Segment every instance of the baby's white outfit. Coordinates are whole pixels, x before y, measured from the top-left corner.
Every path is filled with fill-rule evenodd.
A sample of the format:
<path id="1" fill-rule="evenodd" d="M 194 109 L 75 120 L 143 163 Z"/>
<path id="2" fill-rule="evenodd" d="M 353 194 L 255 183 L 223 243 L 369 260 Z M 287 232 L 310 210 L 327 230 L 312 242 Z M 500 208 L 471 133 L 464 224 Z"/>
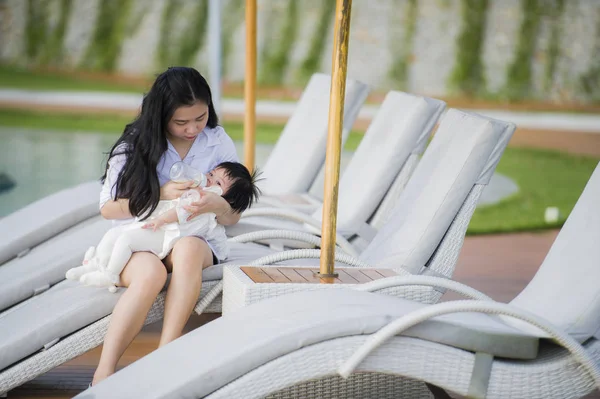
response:
<path id="1" fill-rule="evenodd" d="M 161 246 L 156 245 L 151 249 L 146 250 L 153 252 L 161 259 L 167 256 L 174 246 L 177 241 L 182 237 L 191 236 L 197 236 L 202 238 L 209 243 L 214 253 L 218 260 L 223 260 L 229 255 L 229 249 L 225 228 L 216 222 L 216 213 L 205 213 L 200 215 L 189 221 L 186 220 L 189 214 L 182 208 L 200 199 L 198 193 L 193 190 L 188 190 L 181 198 L 174 200 L 166 200 L 160 201 L 156 209 L 146 221 L 142 222 L 137 221 L 131 224 L 131 226 L 141 226 L 170 210 L 176 207 L 178 216 L 179 222 L 166 224 L 160 228 L 165 233 Z M 208 187 L 203 190 L 213 192 L 219 195 L 222 193 L 220 187 Z M 127 225 L 123 225 L 124 230 L 129 230 Z"/>
<path id="2" fill-rule="evenodd" d="M 81 281 L 87 284 L 97 286 L 111 286 L 119 283 L 119 276 L 134 252 L 147 251 L 152 252 L 161 259 L 166 257 L 180 238 L 188 236 L 198 236 L 211 243 L 211 247 L 219 261 L 228 257 L 229 248 L 224 227 L 216 222 L 216 213 L 204 213 L 187 222 L 189 213 L 182 208 L 196 201 L 201 197 L 195 190 L 189 190 L 177 200 L 162 200 L 146 221 L 136 221 L 132 223 L 113 227 L 105 234 L 96 248 L 91 247 L 86 254 L 83 266 L 69 270 L 66 275 L 68 279 L 78 280 L 82 278 L 90 281 Z M 165 224 L 155 231 L 151 229 L 145 229 L 141 227 L 174 207 L 177 212 L 179 222 Z M 222 194 L 220 187 L 209 187 L 204 190 Z M 86 274 L 95 271 L 99 273 Z"/>

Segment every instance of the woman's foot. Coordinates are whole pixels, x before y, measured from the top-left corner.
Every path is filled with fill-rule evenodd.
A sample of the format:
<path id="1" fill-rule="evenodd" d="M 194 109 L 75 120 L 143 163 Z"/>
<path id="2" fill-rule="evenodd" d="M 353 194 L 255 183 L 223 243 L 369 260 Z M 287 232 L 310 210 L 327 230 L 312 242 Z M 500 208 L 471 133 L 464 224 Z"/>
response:
<path id="1" fill-rule="evenodd" d="M 94 386 L 102 381 L 107 378 L 115 372 L 105 372 L 101 370 L 97 369 L 95 373 L 94 374 L 92 382 L 90 383 L 90 387 Z"/>

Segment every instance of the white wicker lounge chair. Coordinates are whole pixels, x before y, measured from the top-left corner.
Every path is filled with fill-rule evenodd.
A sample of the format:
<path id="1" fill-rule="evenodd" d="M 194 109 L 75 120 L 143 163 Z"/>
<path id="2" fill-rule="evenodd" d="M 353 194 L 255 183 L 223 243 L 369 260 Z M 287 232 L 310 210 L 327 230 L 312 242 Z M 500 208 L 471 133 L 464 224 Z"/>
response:
<path id="1" fill-rule="evenodd" d="M 474 290 L 454 282 L 452 288 L 475 299 L 430 305 L 372 293 L 343 290 L 298 293 L 257 303 L 220 318 L 155 351 L 81 394 L 77 398 L 183 397 L 212 398 L 329 398 L 342 397 L 405 398 L 447 397 L 438 387 L 473 398 L 493 398 L 562 399 L 579 398 L 600 387 L 600 246 L 600 213 L 597 206 L 600 201 L 600 165 L 596 170 L 535 277 L 519 296 L 509 304 L 497 303 Z M 405 283 L 401 277 L 386 284 Z"/>
<path id="2" fill-rule="evenodd" d="M 463 240 L 465 231 L 480 192 L 488 181 L 514 129 L 514 125 L 492 120 L 455 110 L 450 110 L 399 200 L 395 214 L 381 230 L 363 254 L 365 259 L 386 267 L 400 266 L 409 272 L 439 274 L 450 277 Z M 101 344 L 106 331 L 114 304 L 123 290 L 113 294 L 104 289 L 94 289 L 64 280 L 43 293 L 9 309 L 0 315 L 0 393 L 7 391 Z M 205 270 L 202 294 L 195 311 L 219 312 L 221 308 L 220 291 L 211 289 L 221 283 L 222 267 L 214 266 Z M 255 244 L 241 244 L 233 247 L 232 260 L 255 259 L 266 253 L 273 253 L 268 248 Z M 431 302 L 440 297 L 440 292 L 423 288 L 406 292 L 411 297 Z M 155 303 L 147 319 L 147 324 L 162 318 L 163 297 L 162 293 Z M 393 237 L 401 241 L 389 244 L 386 237 Z"/>

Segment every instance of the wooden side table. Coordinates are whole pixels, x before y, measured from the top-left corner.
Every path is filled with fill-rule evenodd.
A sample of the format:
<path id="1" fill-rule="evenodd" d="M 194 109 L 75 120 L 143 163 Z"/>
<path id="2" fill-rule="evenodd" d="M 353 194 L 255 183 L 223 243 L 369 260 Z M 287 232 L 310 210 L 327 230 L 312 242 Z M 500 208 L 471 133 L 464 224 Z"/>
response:
<path id="1" fill-rule="evenodd" d="M 265 299 L 300 291 L 330 289 L 346 289 L 355 287 L 359 284 L 367 283 L 388 277 L 399 276 L 407 273 L 398 270 L 371 268 L 338 268 L 334 270 L 340 275 L 334 279 L 323 279 L 316 274 L 320 271 L 318 267 L 284 266 L 260 266 L 256 267 L 242 266 L 228 266 L 223 269 L 223 305 L 222 310 L 223 314 Z M 395 290 L 405 291 L 405 287 L 386 288 L 392 296 Z"/>

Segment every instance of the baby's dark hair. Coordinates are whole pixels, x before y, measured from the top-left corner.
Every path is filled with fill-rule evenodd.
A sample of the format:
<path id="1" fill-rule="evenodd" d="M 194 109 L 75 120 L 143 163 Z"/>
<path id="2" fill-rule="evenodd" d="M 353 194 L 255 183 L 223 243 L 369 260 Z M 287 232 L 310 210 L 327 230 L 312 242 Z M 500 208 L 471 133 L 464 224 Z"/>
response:
<path id="1" fill-rule="evenodd" d="M 235 162 L 224 162 L 217 165 L 215 169 L 223 169 L 228 177 L 232 180 L 231 185 L 223 197 L 230 205 L 233 211 L 240 213 L 250 207 L 258 198 L 261 192 L 256 183 L 258 174 L 256 170 L 251 173 L 243 164 Z"/>

